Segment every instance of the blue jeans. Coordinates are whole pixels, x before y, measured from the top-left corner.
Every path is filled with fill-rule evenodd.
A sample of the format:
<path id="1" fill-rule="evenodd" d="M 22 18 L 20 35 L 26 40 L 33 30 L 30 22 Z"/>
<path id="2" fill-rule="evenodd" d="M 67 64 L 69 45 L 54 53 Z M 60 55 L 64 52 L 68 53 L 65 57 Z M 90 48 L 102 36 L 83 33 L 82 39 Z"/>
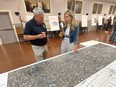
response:
<path id="1" fill-rule="evenodd" d="M 110 41 L 113 43 L 115 39 L 116 35 L 116 31 L 113 31 L 113 32 L 109 40 Z"/>

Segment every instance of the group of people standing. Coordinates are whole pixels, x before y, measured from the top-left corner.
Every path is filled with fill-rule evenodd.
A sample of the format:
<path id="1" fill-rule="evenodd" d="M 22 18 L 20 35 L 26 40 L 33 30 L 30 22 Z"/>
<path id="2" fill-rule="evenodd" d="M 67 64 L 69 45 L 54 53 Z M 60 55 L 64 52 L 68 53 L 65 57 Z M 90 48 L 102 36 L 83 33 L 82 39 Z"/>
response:
<path id="1" fill-rule="evenodd" d="M 103 29 L 105 29 L 105 33 L 108 33 L 108 31 L 111 27 L 112 19 L 110 16 L 107 20 L 106 14 L 104 14 L 103 23 Z"/>
<path id="2" fill-rule="evenodd" d="M 30 40 L 31 44 L 32 44 L 32 48 L 35 55 L 37 61 L 40 61 L 47 58 L 48 48 L 49 44 L 49 40 L 47 32 L 47 30 L 46 26 L 44 22 L 44 12 L 40 7 L 36 7 L 33 9 L 34 17 L 32 19 L 27 22 L 24 30 L 24 39 L 26 40 Z M 74 51 L 75 54 L 77 51 L 78 35 L 79 30 L 78 29 L 77 23 L 74 16 L 73 12 L 71 10 L 67 10 L 64 14 L 64 19 L 63 26 L 60 28 L 62 28 L 60 32 L 60 36 L 62 36 L 61 49 L 61 53 L 65 53 L 70 51 Z M 111 28 L 111 24 L 112 20 L 111 17 L 108 19 L 104 18 L 104 24 L 103 28 L 107 31 L 104 32 L 108 33 L 109 28 Z M 110 41 L 114 41 L 116 34 L 116 16 L 114 19 L 114 25 L 113 32 L 111 36 Z"/>
<path id="3" fill-rule="evenodd" d="M 113 29 L 112 34 L 109 40 L 110 41 L 112 42 L 110 43 L 114 43 L 116 35 L 116 17 L 114 17 Z"/>
<path id="4" fill-rule="evenodd" d="M 107 20 L 106 14 L 105 13 L 103 20 L 103 29 L 105 29 L 105 33 L 108 33 L 109 29 L 111 29 L 112 27 L 112 34 L 111 35 L 109 40 L 112 44 L 114 42 L 116 35 L 116 17 L 115 15 L 114 19 L 112 19 L 110 16 Z M 113 26 L 113 28 L 112 25 L 111 24 L 113 20 Z"/>
<path id="5" fill-rule="evenodd" d="M 49 40 L 47 32 L 47 29 L 45 23 L 43 22 L 44 18 L 44 11 L 39 7 L 37 7 L 33 9 L 34 17 L 26 23 L 26 25 L 24 31 L 24 39 L 26 40 L 30 40 L 31 44 L 32 44 L 32 48 L 35 55 L 37 61 L 40 61 L 47 58 L 48 48 L 49 44 Z M 78 28 L 73 12 L 71 10 L 67 10 L 64 14 L 64 25 L 60 33 L 62 34 L 61 52 L 61 53 L 65 53 L 71 51 L 73 51 L 73 49 L 75 54 L 77 51 L 78 35 Z"/>

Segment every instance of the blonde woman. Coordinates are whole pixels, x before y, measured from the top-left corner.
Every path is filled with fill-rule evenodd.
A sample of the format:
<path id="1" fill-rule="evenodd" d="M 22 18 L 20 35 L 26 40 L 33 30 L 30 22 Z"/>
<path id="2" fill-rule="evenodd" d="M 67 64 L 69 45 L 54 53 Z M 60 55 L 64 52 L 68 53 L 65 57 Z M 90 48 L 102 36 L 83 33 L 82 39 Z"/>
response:
<path id="1" fill-rule="evenodd" d="M 74 16 L 72 11 L 68 10 L 64 13 L 64 26 L 61 31 L 60 33 L 61 37 L 62 35 L 63 37 L 61 45 L 61 53 L 65 53 L 71 51 L 75 50 L 73 51 L 76 52 L 77 52 L 77 48 L 78 36 L 78 27 Z"/>

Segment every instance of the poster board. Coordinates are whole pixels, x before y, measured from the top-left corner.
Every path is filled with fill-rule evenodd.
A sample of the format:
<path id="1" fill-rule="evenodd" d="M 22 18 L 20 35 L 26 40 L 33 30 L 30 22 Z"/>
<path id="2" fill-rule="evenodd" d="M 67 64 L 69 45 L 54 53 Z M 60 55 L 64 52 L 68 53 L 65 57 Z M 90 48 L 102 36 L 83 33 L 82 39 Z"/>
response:
<path id="1" fill-rule="evenodd" d="M 98 16 L 98 25 L 102 25 L 102 21 L 103 17 L 102 16 Z"/>
<path id="2" fill-rule="evenodd" d="M 86 15 L 82 15 L 82 27 L 87 27 L 87 22 L 88 16 Z"/>
<path id="3" fill-rule="evenodd" d="M 97 22 L 97 15 L 92 15 L 92 24 L 91 22 L 92 26 L 96 26 Z"/>
<path id="4" fill-rule="evenodd" d="M 49 22 L 51 30 L 52 31 L 56 31 L 60 30 L 59 26 L 58 17 L 59 16 L 49 16 Z"/>

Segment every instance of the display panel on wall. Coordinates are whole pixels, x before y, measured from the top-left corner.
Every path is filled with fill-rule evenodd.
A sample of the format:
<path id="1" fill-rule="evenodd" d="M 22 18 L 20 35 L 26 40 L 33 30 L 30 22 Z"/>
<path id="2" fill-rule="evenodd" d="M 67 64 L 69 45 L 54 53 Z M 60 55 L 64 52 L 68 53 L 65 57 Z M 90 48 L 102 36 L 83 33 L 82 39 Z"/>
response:
<path id="1" fill-rule="evenodd" d="M 32 10 L 36 7 L 41 7 L 45 13 L 50 13 L 50 0 L 24 0 L 25 2 L 25 4 L 27 12 L 32 12 Z"/>
<path id="2" fill-rule="evenodd" d="M 77 1 L 73 0 L 67 0 L 67 9 L 72 10 L 74 12 L 76 13 L 74 14 L 81 14 L 82 8 L 82 1 L 79 1 L 75 0 Z"/>

